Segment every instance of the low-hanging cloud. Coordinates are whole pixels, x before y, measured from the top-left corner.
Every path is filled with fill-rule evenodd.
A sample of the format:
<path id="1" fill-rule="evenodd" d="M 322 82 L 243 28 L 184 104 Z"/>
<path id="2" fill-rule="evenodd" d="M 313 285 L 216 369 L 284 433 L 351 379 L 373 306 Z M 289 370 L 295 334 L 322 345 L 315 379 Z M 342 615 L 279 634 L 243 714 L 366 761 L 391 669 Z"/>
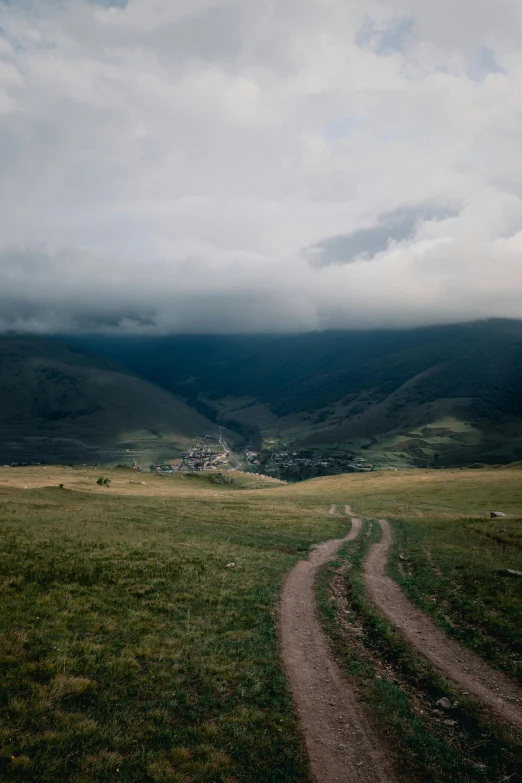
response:
<path id="1" fill-rule="evenodd" d="M 0 329 L 47 333 L 79 330 L 131 333 L 284 331 L 350 327 L 402 326 L 496 317 L 522 317 L 522 166 L 520 120 L 522 112 L 522 9 L 516 0 L 479 0 L 470 15 L 466 0 L 364 0 L 283 0 L 275 5 L 264 0 L 169 0 L 104 3 L 79 1 L 4 4 L 0 3 Z"/>

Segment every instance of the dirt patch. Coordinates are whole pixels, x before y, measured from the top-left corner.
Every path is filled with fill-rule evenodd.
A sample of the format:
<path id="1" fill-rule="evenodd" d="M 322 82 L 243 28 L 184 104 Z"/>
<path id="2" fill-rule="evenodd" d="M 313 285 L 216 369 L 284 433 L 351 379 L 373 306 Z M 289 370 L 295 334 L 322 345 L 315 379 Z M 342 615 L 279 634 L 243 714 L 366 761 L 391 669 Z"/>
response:
<path id="1" fill-rule="evenodd" d="M 430 619 L 410 602 L 399 587 L 386 573 L 386 565 L 392 540 L 391 528 L 387 520 L 379 520 L 383 533 L 381 541 L 372 547 L 365 566 L 365 582 L 369 595 L 385 618 L 398 628 L 408 642 L 444 674 L 455 682 L 466 692 L 470 693 L 489 707 L 502 719 L 522 729 L 522 688 L 506 676 L 492 668 L 478 656 L 439 630 Z"/>
<path id="2" fill-rule="evenodd" d="M 439 722 L 447 716 L 439 709 L 433 706 L 433 701 L 401 676 L 393 665 L 378 654 L 374 646 L 369 642 L 361 619 L 353 609 L 347 596 L 345 578 L 352 565 L 348 563 L 336 572 L 329 585 L 330 594 L 335 601 L 337 609 L 336 618 L 340 633 L 348 645 L 357 651 L 359 658 L 372 667 L 376 678 L 385 681 L 393 683 L 408 694 L 411 701 L 413 711 L 419 716 L 429 717 Z"/>
<path id="3" fill-rule="evenodd" d="M 361 527 L 360 520 L 352 516 L 352 528 L 344 539 L 331 540 L 313 550 L 308 560 L 299 562 L 288 576 L 283 591 L 280 608 L 280 633 L 282 657 L 295 702 L 315 779 L 319 783 L 389 783 L 394 779 L 384 744 L 374 733 L 358 700 L 333 659 L 328 644 L 317 619 L 314 587 L 317 570 L 333 556 L 343 543 L 356 537 Z"/>

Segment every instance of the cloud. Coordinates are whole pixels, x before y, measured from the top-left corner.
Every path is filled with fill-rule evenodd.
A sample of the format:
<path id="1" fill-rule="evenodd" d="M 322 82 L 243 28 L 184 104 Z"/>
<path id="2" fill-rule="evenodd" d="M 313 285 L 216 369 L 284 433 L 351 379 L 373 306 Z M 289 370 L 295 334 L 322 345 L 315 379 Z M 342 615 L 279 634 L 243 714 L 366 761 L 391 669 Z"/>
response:
<path id="1" fill-rule="evenodd" d="M 422 221 L 438 219 L 448 215 L 443 211 L 427 205 L 420 205 L 414 208 L 403 208 L 390 213 L 386 213 L 379 217 L 378 224 L 372 228 L 360 229 L 350 234 L 331 237 L 318 243 L 309 249 L 308 254 L 312 264 L 319 267 L 331 264 L 339 264 L 352 263 L 359 260 L 370 260 L 379 253 L 387 250 L 393 242 L 402 242 L 411 239 L 414 235 L 417 224 Z"/>
<path id="2" fill-rule="evenodd" d="M 203 0 L 100 2 L 77 0 L 0 2 L 0 328 L 43 332 L 97 330 L 129 332 L 302 330 L 328 327 L 410 325 L 497 316 L 522 317 L 522 168 L 520 118 L 522 110 L 522 10 L 517 0 L 477 0 L 471 15 L 466 0 L 364 0 L 279 0 Z"/>

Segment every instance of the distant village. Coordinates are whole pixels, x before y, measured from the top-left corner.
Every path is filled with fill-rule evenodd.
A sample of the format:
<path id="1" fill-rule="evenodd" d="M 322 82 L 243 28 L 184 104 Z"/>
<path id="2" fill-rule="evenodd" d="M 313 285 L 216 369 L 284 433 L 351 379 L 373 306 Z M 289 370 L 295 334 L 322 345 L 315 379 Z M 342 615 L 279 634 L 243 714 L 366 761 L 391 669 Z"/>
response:
<path id="1" fill-rule="evenodd" d="M 231 459 L 235 464 L 234 453 L 220 433 L 208 434 L 200 438 L 195 439 L 194 443 L 188 451 L 182 455 L 176 465 L 168 464 L 150 464 L 150 471 L 157 473 L 191 472 L 225 469 L 237 466 L 231 464 Z"/>
<path id="2" fill-rule="evenodd" d="M 174 464 L 150 464 L 150 472 L 161 473 L 213 471 L 235 469 L 264 474 L 276 478 L 293 481 L 324 475 L 332 475 L 349 472 L 365 472 L 373 470 L 374 466 L 361 457 L 328 454 L 309 451 L 282 450 L 259 452 L 249 448 L 236 452 L 231 448 L 220 433 L 216 433 L 197 438 L 187 452 Z"/>
<path id="3" fill-rule="evenodd" d="M 178 470 L 200 471 L 198 470 L 214 470 L 228 466 L 231 454 L 231 449 L 221 435 L 208 435 L 201 439 L 197 439 L 193 447 L 186 453 L 183 456 Z"/>
<path id="4" fill-rule="evenodd" d="M 312 451 L 281 449 L 257 451 L 251 448 L 235 451 L 224 438 L 221 432 L 216 432 L 194 439 L 189 449 L 177 459 L 167 463 L 154 463 L 149 465 L 150 472 L 164 475 L 177 473 L 218 472 L 237 470 L 293 482 L 324 475 L 333 475 L 352 472 L 366 472 L 374 470 L 375 466 L 362 457 L 340 453 L 320 453 Z M 134 457 L 132 467 L 135 471 L 142 472 L 146 469 Z M 40 465 L 40 462 L 13 462 L 9 466 Z M 89 463 L 89 465 L 99 467 L 100 463 Z"/>
<path id="5" fill-rule="evenodd" d="M 368 472 L 374 470 L 374 466 L 362 457 L 327 454 L 308 451 L 298 451 L 282 450 L 273 452 L 263 463 L 263 468 L 266 474 L 275 477 L 292 481 L 305 479 L 323 475 L 333 475 L 351 472 Z"/>

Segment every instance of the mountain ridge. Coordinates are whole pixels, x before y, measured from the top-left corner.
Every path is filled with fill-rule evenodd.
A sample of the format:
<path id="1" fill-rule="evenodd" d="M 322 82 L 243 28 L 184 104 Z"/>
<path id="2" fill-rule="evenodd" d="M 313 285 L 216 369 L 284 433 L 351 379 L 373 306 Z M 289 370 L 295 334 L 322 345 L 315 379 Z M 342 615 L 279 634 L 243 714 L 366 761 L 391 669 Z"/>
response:
<path id="1" fill-rule="evenodd" d="M 129 462 L 132 457 L 147 458 L 173 456 L 185 449 L 192 438 L 202 434 L 213 426 L 211 422 L 170 392 L 139 377 L 115 363 L 93 354 L 81 346 L 75 346 L 50 338 L 12 335 L 0 338 L 0 460 L 6 462 Z"/>
<path id="2" fill-rule="evenodd" d="M 180 454 L 192 439 L 219 425 L 240 435 L 248 445 L 267 454 L 281 447 L 361 456 L 380 467 L 461 465 L 473 462 L 508 463 L 522 458 L 522 321 L 496 319 L 466 324 L 398 330 L 316 332 L 294 335 L 181 335 L 159 338 L 84 336 L 38 337 L 14 335 L 0 337 L 0 460 L 5 461 L 40 461 L 129 462 L 131 457 L 165 459 Z"/>
<path id="3" fill-rule="evenodd" d="M 461 464 L 475 461 L 508 462 L 522 458 L 522 321 L 495 319 L 464 324 L 391 330 L 316 332 L 294 335 L 218 336 L 193 335 L 158 338 L 127 338 L 83 337 L 83 343 L 124 362 L 132 369 L 182 397 L 220 423 L 240 429 L 246 437 L 267 448 L 291 445 L 296 448 L 337 449 L 355 453 L 366 452 L 384 464 L 419 465 Z"/>

